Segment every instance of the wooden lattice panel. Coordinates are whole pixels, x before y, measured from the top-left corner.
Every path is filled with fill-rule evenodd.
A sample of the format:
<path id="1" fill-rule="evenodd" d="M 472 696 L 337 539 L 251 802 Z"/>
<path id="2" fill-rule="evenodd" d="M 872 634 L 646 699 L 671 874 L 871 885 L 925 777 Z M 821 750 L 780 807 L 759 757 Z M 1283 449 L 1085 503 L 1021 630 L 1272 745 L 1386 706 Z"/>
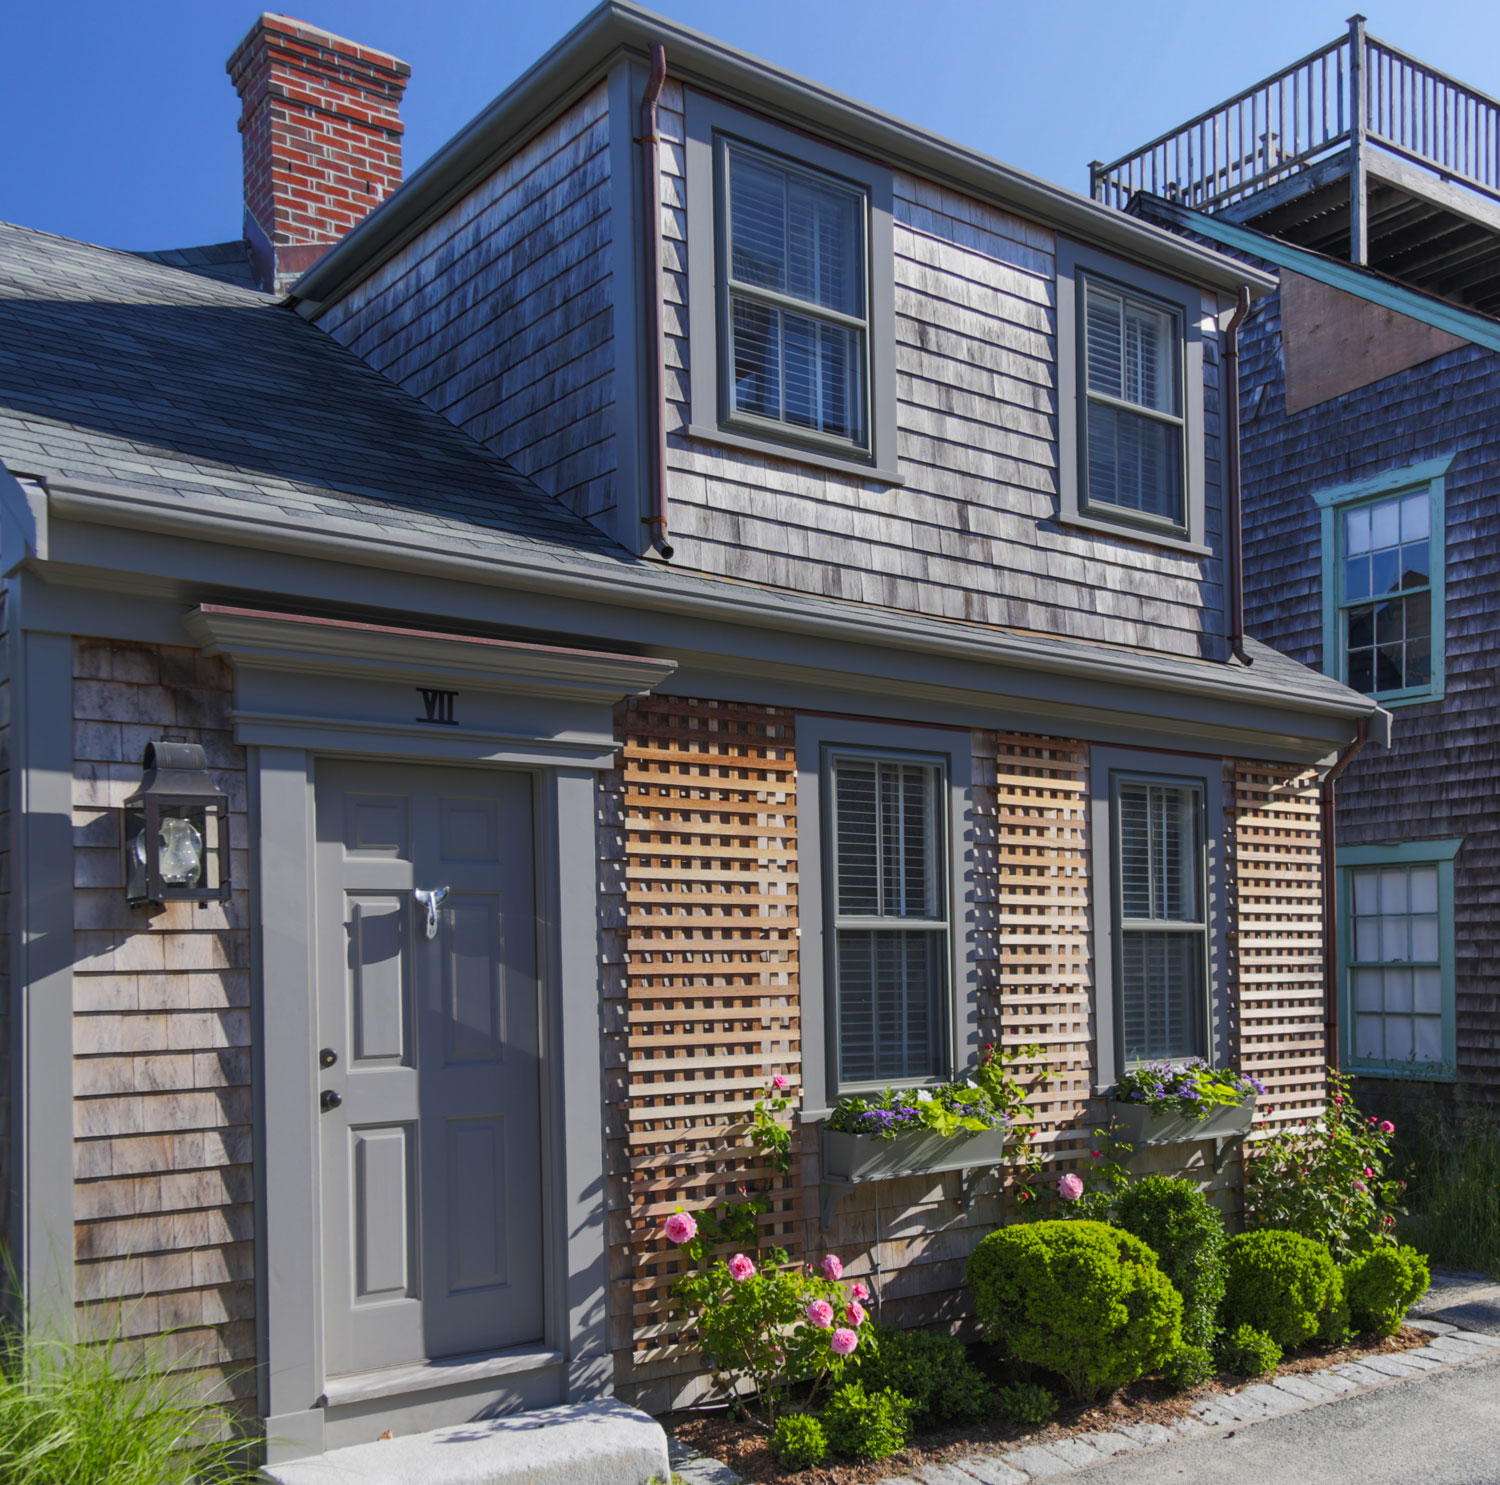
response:
<path id="1" fill-rule="evenodd" d="M 792 1099 L 800 1097 L 797 859 L 793 714 L 781 709 L 667 697 L 636 700 L 621 709 L 620 838 L 624 863 L 624 1113 L 615 1163 L 625 1191 L 625 1261 L 616 1264 L 616 1313 L 628 1308 L 630 1340 L 638 1364 L 676 1363 L 668 1292 L 676 1271 L 676 1254 L 659 1236 L 662 1221 L 678 1206 L 708 1207 L 748 1183 L 774 1194 L 761 1223 L 788 1249 L 797 1248 L 798 1169 L 779 1179 L 745 1144 L 743 1125 L 774 1072 L 786 1073 Z"/>
<path id="2" fill-rule="evenodd" d="M 975 732 L 974 737 L 976 792 L 976 873 L 972 887 L 977 915 L 981 1039 L 1011 1046 L 1036 1042 L 1045 1049 L 1045 1065 L 1058 1074 L 1029 1100 L 1041 1120 L 1040 1147 L 1051 1160 L 1069 1160 L 1083 1136 L 1081 1126 L 1091 1088 L 1093 1062 L 1091 1000 L 1087 744 L 1053 737 Z"/>
<path id="3" fill-rule="evenodd" d="M 1256 1125 L 1257 1136 L 1317 1117 L 1323 1111 L 1325 1047 L 1323 892 L 1318 780 L 1314 771 L 1292 765 L 1238 761 L 1226 765 L 1226 854 L 1229 870 L 1230 960 L 1237 1063 L 1266 1084 L 1270 1118 Z"/>

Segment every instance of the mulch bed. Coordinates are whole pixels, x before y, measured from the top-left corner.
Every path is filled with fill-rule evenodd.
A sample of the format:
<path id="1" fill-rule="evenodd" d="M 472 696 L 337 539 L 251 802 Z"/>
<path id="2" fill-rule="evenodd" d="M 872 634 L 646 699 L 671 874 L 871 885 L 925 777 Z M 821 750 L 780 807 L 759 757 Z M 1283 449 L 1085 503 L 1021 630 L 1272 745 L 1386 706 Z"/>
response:
<path id="1" fill-rule="evenodd" d="M 793 1474 L 782 1471 L 771 1454 L 762 1428 L 731 1417 L 725 1410 L 686 1410 L 663 1416 L 660 1421 L 671 1435 L 696 1451 L 725 1463 L 750 1482 L 795 1481 L 800 1485 L 865 1485 L 907 1473 L 921 1465 L 942 1463 L 971 1454 L 1000 1454 L 1028 1444 L 1045 1444 L 1079 1432 L 1092 1432 L 1135 1423 L 1170 1424 L 1184 1418 L 1203 1398 L 1249 1385 L 1245 1379 L 1222 1373 L 1203 1386 L 1188 1392 L 1173 1392 L 1162 1382 L 1145 1378 L 1104 1400 L 1088 1404 L 1062 1404 L 1054 1420 L 1041 1427 L 1014 1427 L 999 1420 L 936 1430 L 917 1436 L 905 1452 L 868 1465 L 837 1464 Z M 1276 1376 L 1324 1370 L 1332 1365 L 1427 1345 L 1431 1334 L 1405 1326 L 1395 1338 L 1367 1339 L 1339 1348 L 1314 1347 L 1288 1353 L 1274 1374 L 1249 1381 L 1270 1382 Z M 972 1359 L 986 1372 L 1004 1380 L 1003 1367 L 989 1359 L 985 1346 L 970 1347 Z"/>

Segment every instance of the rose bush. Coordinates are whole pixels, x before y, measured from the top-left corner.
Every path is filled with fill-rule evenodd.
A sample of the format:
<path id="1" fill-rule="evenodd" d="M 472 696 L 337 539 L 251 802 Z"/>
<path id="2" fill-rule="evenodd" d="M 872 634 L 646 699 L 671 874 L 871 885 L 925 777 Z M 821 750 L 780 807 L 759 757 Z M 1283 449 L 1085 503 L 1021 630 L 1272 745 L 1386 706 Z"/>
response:
<path id="1" fill-rule="evenodd" d="M 732 1399 L 750 1397 L 767 1427 L 775 1421 L 791 1385 L 811 1383 L 807 1407 L 824 1385 L 838 1383 L 849 1357 L 861 1348 L 860 1326 L 865 1314 L 853 1290 L 867 1294 L 866 1286 L 841 1284 L 842 1264 L 835 1254 L 826 1255 L 819 1272 L 810 1265 L 791 1264 L 783 1248 L 760 1249 L 755 1259 L 742 1250 L 725 1259 L 710 1256 L 714 1244 L 752 1241 L 759 1204 L 749 1203 L 724 1212 L 699 1214 L 696 1222 L 688 1213 L 676 1212 L 665 1221 L 662 1234 L 678 1245 L 690 1268 L 675 1280 L 672 1291 L 689 1315 L 691 1337 L 697 1341 L 717 1386 Z"/>
<path id="2" fill-rule="evenodd" d="M 1325 1116 L 1311 1126 L 1277 1134 L 1254 1149 L 1246 1163 L 1245 1220 L 1247 1228 L 1287 1229 L 1327 1244 L 1337 1262 L 1344 1263 L 1358 1253 L 1392 1242 L 1404 1182 L 1385 1177 L 1394 1125 L 1389 1121 L 1362 1114 L 1354 1104 L 1349 1077 L 1329 1070 L 1330 1095 Z"/>

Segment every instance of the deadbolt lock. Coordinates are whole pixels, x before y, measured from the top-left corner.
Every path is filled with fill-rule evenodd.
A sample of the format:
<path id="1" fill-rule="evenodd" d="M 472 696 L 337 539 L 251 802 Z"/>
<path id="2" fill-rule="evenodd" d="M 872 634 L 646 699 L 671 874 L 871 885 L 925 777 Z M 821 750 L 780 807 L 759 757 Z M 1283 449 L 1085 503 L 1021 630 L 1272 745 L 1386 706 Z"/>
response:
<path id="1" fill-rule="evenodd" d="M 335 1065 L 338 1059 L 337 1054 L 332 1048 L 324 1047 L 319 1054 L 319 1061 L 320 1067 L 326 1069 Z"/>

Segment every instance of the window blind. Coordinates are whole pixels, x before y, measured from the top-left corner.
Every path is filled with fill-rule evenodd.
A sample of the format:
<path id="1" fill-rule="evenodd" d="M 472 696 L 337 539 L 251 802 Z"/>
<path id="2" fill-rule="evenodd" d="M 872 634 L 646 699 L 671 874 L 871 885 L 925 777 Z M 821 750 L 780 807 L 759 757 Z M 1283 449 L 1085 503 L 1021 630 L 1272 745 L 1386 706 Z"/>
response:
<path id="1" fill-rule="evenodd" d="M 942 1072 L 943 997 L 947 987 L 948 929 L 944 885 L 943 774 L 937 766 L 875 757 L 839 757 L 833 765 L 833 846 L 834 968 L 839 1079 L 843 1084 L 928 1077 Z"/>
<path id="2" fill-rule="evenodd" d="M 1206 1050 L 1204 999 L 1207 924 L 1204 904 L 1201 827 L 1202 793 L 1197 787 L 1122 780 L 1115 795 L 1121 1029 L 1126 1063 L 1204 1055 Z"/>

